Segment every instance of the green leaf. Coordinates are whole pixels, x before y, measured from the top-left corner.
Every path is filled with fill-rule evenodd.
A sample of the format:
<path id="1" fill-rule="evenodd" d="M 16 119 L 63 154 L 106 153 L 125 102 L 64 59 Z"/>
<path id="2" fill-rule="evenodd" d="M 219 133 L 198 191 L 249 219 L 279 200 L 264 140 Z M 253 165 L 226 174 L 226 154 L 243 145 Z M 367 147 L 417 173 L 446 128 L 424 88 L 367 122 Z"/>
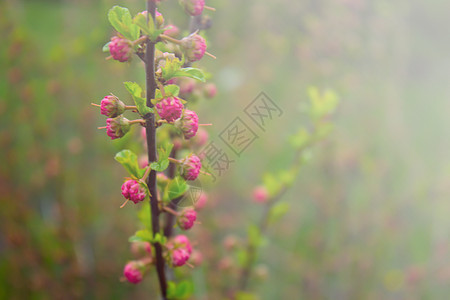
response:
<path id="1" fill-rule="evenodd" d="M 165 94 L 168 96 L 169 95 L 175 97 L 177 97 L 179 95 L 180 87 L 177 85 L 171 84 L 164 87 Z"/>
<path id="2" fill-rule="evenodd" d="M 146 115 L 148 113 L 152 113 L 155 111 L 154 110 L 146 105 L 146 99 L 142 97 L 142 93 L 143 91 L 141 87 L 135 82 L 124 82 L 125 87 L 132 96 L 136 106 L 139 112 L 142 116 Z"/>
<path id="3" fill-rule="evenodd" d="M 119 162 L 127 170 L 130 175 L 136 179 L 138 179 L 142 177 L 145 171 L 144 169 L 140 169 L 138 164 L 137 155 L 130 150 L 126 149 L 119 152 L 115 155 L 115 160 Z"/>
<path id="4" fill-rule="evenodd" d="M 152 242 L 155 243 L 165 244 L 167 240 L 167 238 L 163 235 L 159 233 L 156 233 L 156 234 L 153 239 Z"/>
<path id="5" fill-rule="evenodd" d="M 108 15 L 108 19 L 112 26 L 121 34 L 126 38 L 133 41 L 139 38 L 139 27 L 135 24 L 132 23 L 131 15 L 128 9 L 123 7 L 118 6 L 114 6 L 109 10 Z"/>
<path id="6" fill-rule="evenodd" d="M 308 132 L 305 128 L 301 128 L 297 133 L 290 137 L 289 141 L 294 148 L 299 149 L 300 149 L 306 146 L 310 140 L 310 137 Z"/>
<path id="7" fill-rule="evenodd" d="M 105 52 L 110 52 L 109 45 L 111 43 L 109 40 L 109 42 L 105 44 L 102 48 L 102 51 Z"/>
<path id="8" fill-rule="evenodd" d="M 248 236 L 250 244 L 256 247 L 260 247 L 263 243 L 263 237 L 260 230 L 256 225 L 253 224 L 249 226 L 248 231 Z"/>
<path id="9" fill-rule="evenodd" d="M 177 58 L 172 59 L 166 58 L 165 64 L 164 65 L 161 69 L 163 78 L 166 80 L 168 80 L 174 77 L 176 77 L 175 74 L 178 71 L 180 71 L 180 69 L 183 63 L 183 61 L 181 61 Z"/>
<path id="10" fill-rule="evenodd" d="M 271 224 L 276 222 L 282 217 L 289 211 L 289 203 L 288 203 L 284 201 L 276 203 L 269 211 L 268 223 L 270 223 Z"/>
<path id="11" fill-rule="evenodd" d="M 138 215 L 139 220 L 142 224 L 144 228 L 151 228 L 151 214 L 149 201 L 143 201 L 140 209 L 139 210 L 137 215 Z"/>
<path id="12" fill-rule="evenodd" d="M 206 80 L 204 73 L 200 69 L 188 67 L 189 68 L 183 68 L 175 72 L 172 76 L 173 77 L 187 77 L 192 78 L 198 80 L 202 82 L 205 82 Z"/>
<path id="13" fill-rule="evenodd" d="M 336 108 L 338 103 L 338 99 L 337 95 L 333 92 L 329 90 L 325 91 L 322 96 L 317 87 L 309 87 L 308 93 L 310 100 L 310 114 L 313 119 L 317 121 L 333 113 Z"/>
<path id="14" fill-rule="evenodd" d="M 163 201 L 167 202 L 181 196 L 187 192 L 189 188 L 189 186 L 183 178 L 179 176 L 177 176 L 170 181 L 166 188 L 166 190 L 163 197 Z"/>
<path id="15" fill-rule="evenodd" d="M 135 235 L 134 235 L 129 238 L 129 242 L 152 242 L 153 240 L 153 236 L 151 232 L 147 229 L 143 229 L 136 232 Z"/>
<path id="16" fill-rule="evenodd" d="M 177 284 L 175 282 L 169 281 L 168 284 L 168 298 L 171 299 L 186 299 L 190 297 L 193 293 L 194 291 L 194 287 L 192 282 L 184 280 Z"/>
<path id="17" fill-rule="evenodd" d="M 169 162 L 168 157 L 169 157 L 173 147 L 173 144 L 166 142 L 168 143 L 163 144 L 163 147 L 158 148 L 158 161 L 156 162 L 151 162 L 150 167 L 154 170 L 158 172 L 162 172 L 163 171 L 169 166 Z"/>
<path id="18" fill-rule="evenodd" d="M 142 31 L 145 35 L 150 35 L 152 34 L 154 30 L 154 26 L 153 19 L 151 18 L 149 18 L 149 22 L 147 24 L 147 19 L 145 15 L 139 13 L 134 17 L 133 21 Z"/>
<path id="19" fill-rule="evenodd" d="M 275 176 L 270 173 L 265 173 L 262 179 L 263 183 L 267 190 L 269 195 L 272 196 L 273 196 L 278 193 L 278 192 L 281 188 L 282 187 L 280 182 Z"/>

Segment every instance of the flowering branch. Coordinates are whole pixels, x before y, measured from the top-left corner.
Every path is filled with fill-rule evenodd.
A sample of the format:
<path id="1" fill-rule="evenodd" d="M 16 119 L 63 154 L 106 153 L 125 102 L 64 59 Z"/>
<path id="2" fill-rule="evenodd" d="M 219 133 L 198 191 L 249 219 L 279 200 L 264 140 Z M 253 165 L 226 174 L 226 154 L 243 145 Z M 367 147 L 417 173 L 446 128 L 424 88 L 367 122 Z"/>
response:
<path id="1" fill-rule="evenodd" d="M 145 62 L 146 84 L 146 105 L 151 108 L 153 105 L 151 101 L 155 96 L 156 87 L 154 59 L 155 53 L 155 43 L 149 39 L 146 42 Z M 159 218 L 160 211 L 159 211 L 156 186 L 156 171 L 152 170 L 147 179 L 147 185 L 150 192 L 150 210 L 153 234 L 154 236 L 160 231 Z M 146 123 L 146 131 L 148 155 L 148 159 L 149 163 L 157 161 L 156 142 L 156 136 L 155 117 L 154 113 L 149 113 L 144 116 Z M 162 298 L 166 300 L 167 294 L 167 282 L 165 274 L 165 264 L 162 252 L 162 248 L 160 242 L 155 242 L 153 245 L 155 249 L 156 265 L 156 269 L 158 276 Z M 155 20 L 156 6 L 154 0 L 147 0 L 147 23 L 149 18 Z"/>

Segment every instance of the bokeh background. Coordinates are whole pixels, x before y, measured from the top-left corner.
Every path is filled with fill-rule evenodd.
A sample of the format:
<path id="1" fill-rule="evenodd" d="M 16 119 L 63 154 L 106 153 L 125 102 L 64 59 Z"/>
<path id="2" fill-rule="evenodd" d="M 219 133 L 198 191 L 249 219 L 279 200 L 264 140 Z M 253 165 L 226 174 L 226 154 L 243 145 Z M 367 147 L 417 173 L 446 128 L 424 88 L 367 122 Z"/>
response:
<path id="1" fill-rule="evenodd" d="M 219 134 L 262 91 L 283 109 L 283 115 L 270 123 L 265 132 L 257 132 L 259 137 L 214 184 L 207 185 L 211 200 L 200 216 L 202 223 L 193 233 L 205 258 L 204 264 L 193 271 L 196 299 L 221 299 L 237 279 L 232 272 L 217 271 L 220 259 L 229 255 L 221 245 L 223 239 L 231 234 L 244 239 L 246 226 L 258 219 L 262 209 L 249 199 L 253 187 L 259 184 L 263 173 L 288 166 L 293 156 L 286 140 L 307 118 L 301 109 L 309 86 L 333 90 L 339 95 L 340 105 L 334 119 L 335 129 L 328 139 L 316 148 L 311 159 L 285 197 L 292 205 L 286 217 L 268 231 L 269 243 L 259 253 L 260 275 L 251 280 L 251 288 L 262 299 L 445 299 L 450 292 L 450 219 L 449 215 L 450 141 L 450 2 L 438 0 L 375 0 L 223 1 L 211 0 L 213 25 L 208 32 L 210 50 L 218 59 L 203 58 L 202 65 L 212 74 L 219 91 L 217 97 L 198 106 L 200 119 L 215 124 L 209 129 L 210 137 L 217 140 Z M 0 299 L 149 299 L 157 290 L 155 274 L 138 287 L 119 282 L 124 263 L 131 258 L 127 239 L 136 229 L 136 208 L 119 209 L 122 200 L 119 188 L 125 171 L 113 159 L 114 154 L 130 142 L 130 138 L 112 142 L 97 128 L 105 119 L 89 104 L 112 92 L 127 100 L 122 81 L 131 80 L 143 83 L 143 71 L 139 63 L 125 64 L 106 60 L 101 48 L 113 33 L 106 17 L 107 10 L 115 4 L 126 6 L 134 13 L 143 10 L 145 1 L 86 1 L 2 0 L 0 4 L 0 244 Z M 189 20 L 174 0 L 166 0 L 159 10 L 179 27 L 185 27 Z"/>

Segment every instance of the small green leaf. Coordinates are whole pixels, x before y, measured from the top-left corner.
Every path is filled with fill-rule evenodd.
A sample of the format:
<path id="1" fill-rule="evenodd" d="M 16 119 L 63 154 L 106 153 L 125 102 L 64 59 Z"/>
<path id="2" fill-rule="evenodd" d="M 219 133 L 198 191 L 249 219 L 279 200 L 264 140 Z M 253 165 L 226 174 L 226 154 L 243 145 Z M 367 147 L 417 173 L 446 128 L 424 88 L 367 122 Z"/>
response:
<path id="1" fill-rule="evenodd" d="M 109 10 L 108 15 L 108 19 L 112 26 L 120 33 L 126 38 L 133 41 L 139 38 L 139 27 L 132 23 L 131 15 L 128 9 L 123 7 L 118 6 L 114 6 Z"/>
<path id="2" fill-rule="evenodd" d="M 153 243 L 156 243 L 165 244 L 167 240 L 167 238 L 163 235 L 159 233 L 156 233 L 156 234 L 152 240 Z"/>
<path id="3" fill-rule="evenodd" d="M 138 179 L 142 177 L 145 171 L 144 169 L 140 169 L 138 163 L 136 154 L 134 153 L 130 150 L 126 149 L 119 152 L 115 155 L 115 160 L 119 162 L 127 170 L 130 175 L 136 179 Z"/>
<path id="4" fill-rule="evenodd" d="M 187 77 L 191 78 L 204 82 L 206 81 L 204 73 L 200 69 L 188 67 L 189 68 L 183 68 L 175 72 L 172 76 L 173 77 Z"/>
<path id="5" fill-rule="evenodd" d="M 279 181 L 275 176 L 270 173 L 265 173 L 262 179 L 263 183 L 267 190 L 269 195 L 272 196 L 273 196 L 278 193 L 278 192 L 281 188 L 282 187 L 280 182 Z"/>
<path id="6" fill-rule="evenodd" d="M 139 220 L 142 224 L 144 228 L 151 228 L 151 219 L 150 206 L 149 201 L 143 201 L 140 209 L 139 210 L 137 215 L 138 215 Z"/>
<path id="7" fill-rule="evenodd" d="M 109 40 L 109 42 L 105 44 L 102 48 L 102 51 L 105 52 L 110 52 L 109 45 L 111 43 Z"/>
<path id="8" fill-rule="evenodd" d="M 154 110 L 146 105 L 146 99 L 142 97 L 142 93 L 143 91 L 141 87 L 135 82 L 124 82 L 125 87 L 132 96 L 136 106 L 139 112 L 142 116 L 146 115 L 148 113 L 152 113 L 155 111 Z"/>
<path id="9" fill-rule="evenodd" d="M 338 103 L 338 99 L 337 95 L 333 92 L 329 90 L 326 91 L 321 95 L 317 87 L 310 87 L 308 90 L 308 94 L 310 102 L 310 114 L 312 118 L 316 121 L 321 119 L 334 112 L 336 108 Z"/>
<path id="10" fill-rule="evenodd" d="M 163 197 L 163 201 L 167 202 L 181 196 L 188 191 L 189 187 L 189 186 L 183 178 L 179 176 L 177 176 L 170 181 L 166 188 L 166 190 Z"/>
<path id="11" fill-rule="evenodd" d="M 129 238 L 129 242 L 152 242 L 153 238 L 152 234 L 149 230 L 145 229 L 144 229 L 136 232 L 135 235 L 134 235 Z"/>
<path id="12" fill-rule="evenodd" d="M 172 281 L 168 282 L 168 299 L 175 300 L 180 300 L 189 298 L 193 293 L 194 291 L 194 287 L 192 282 L 184 280 L 185 281 L 182 281 L 178 284 Z"/>
<path id="13" fill-rule="evenodd" d="M 173 147 L 173 144 L 166 142 L 168 143 L 163 144 L 163 147 L 158 148 L 158 161 L 156 162 L 151 162 L 150 167 L 154 170 L 158 172 L 162 172 L 163 171 L 169 166 L 169 162 L 168 157 L 169 157 Z"/>
<path id="14" fill-rule="evenodd" d="M 134 17 L 133 21 L 142 31 L 145 35 L 150 35 L 153 31 L 153 21 L 151 17 L 148 24 L 147 22 L 147 18 L 145 16 L 145 15 L 139 13 Z M 151 26 L 150 24 L 151 22 Z"/>
<path id="15" fill-rule="evenodd" d="M 179 95 L 180 87 L 177 85 L 171 84 L 166 86 L 165 85 L 164 89 L 166 96 L 170 96 L 177 97 Z"/>
<path id="16" fill-rule="evenodd" d="M 276 203 L 271 209 L 270 208 L 268 222 L 271 223 L 271 224 L 276 222 L 282 217 L 289 211 L 289 203 L 288 203 L 284 201 Z"/>
<path id="17" fill-rule="evenodd" d="M 256 225 L 253 224 L 249 226 L 248 231 L 248 236 L 250 244 L 256 247 L 260 247 L 262 245 L 263 241 L 263 237 L 260 230 Z"/>
<path id="18" fill-rule="evenodd" d="M 177 58 L 172 59 L 166 58 L 165 64 L 164 65 L 161 69 L 163 78 L 166 80 L 168 80 L 174 77 L 176 77 L 174 74 L 178 71 L 180 71 L 180 69 L 183 63 L 183 61 L 181 61 Z"/>
<path id="19" fill-rule="evenodd" d="M 297 133 L 290 137 L 289 141 L 293 147 L 298 149 L 302 148 L 306 146 L 310 140 L 310 137 L 308 132 L 305 128 L 301 128 Z"/>

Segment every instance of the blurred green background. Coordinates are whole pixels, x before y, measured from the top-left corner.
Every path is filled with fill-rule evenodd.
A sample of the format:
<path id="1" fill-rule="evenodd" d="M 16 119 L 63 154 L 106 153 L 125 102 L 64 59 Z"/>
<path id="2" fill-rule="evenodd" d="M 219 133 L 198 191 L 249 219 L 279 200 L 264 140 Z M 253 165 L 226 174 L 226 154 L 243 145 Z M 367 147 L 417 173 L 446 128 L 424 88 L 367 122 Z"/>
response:
<path id="1" fill-rule="evenodd" d="M 215 125 L 208 129 L 212 140 L 237 116 L 245 117 L 244 109 L 262 90 L 283 109 L 284 115 L 272 121 L 265 132 L 257 131 L 259 137 L 210 189 L 210 202 L 199 218 L 202 223 L 192 234 L 206 259 L 203 265 L 193 271 L 197 299 L 221 299 L 236 279 L 233 272 L 217 272 L 218 261 L 229 254 L 221 246 L 222 239 L 231 233 L 244 238 L 245 227 L 261 215 L 261 208 L 249 200 L 253 187 L 259 184 L 263 171 L 282 169 L 290 163 L 293 154 L 285 139 L 308 120 L 301 110 L 309 86 L 332 89 L 340 96 L 340 103 L 331 137 L 317 148 L 310 163 L 301 173 L 295 186 L 286 195 L 293 207 L 283 220 L 269 231 L 269 244 L 260 252 L 260 261 L 269 271 L 265 281 L 254 278 L 250 286 L 263 299 L 445 299 L 450 292 L 450 230 L 449 205 L 450 87 L 450 2 L 439 0 L 375 0 L 224 1 L 212 0 L 206 3 L 218 10 L 211 15 L 214 24 L 208 32 L 209 50 L 218 60 L 204 58 L 201 64 L 212 74 L 219 91 L 216 99 L 202 103 L 197 108 L 201 120 Z M 127 6 L 134 14 L 144 9 L 144 1 L 87 1 L 2 0 L 0 4 L 0 158 L 0 299 L 149 299 L 157 289 L 154 273 L 138 287 L 119 282 L 124 264 L 131 257 L 127 240 L 136 228 L 136 207 L 118 208 L 122 201 L 120 187 L 125 171 L 112 159 L 115 153 L 126 146 L 130 139 L 111 142 L 104 132 L 96 129 L 105 119 L 89 105 L 111 92 L 129 100 L 121 81 L 131 80 L 143 83 L 144 73 L 138 60 L 129 65 L 105 60 L 101 48 L 113 33 L 106 17 L 107 10 L 115 4 Z M 159 9 L 167 18 L 183 29 L 189 21 L 175 0 L 165 0 Z"/>

